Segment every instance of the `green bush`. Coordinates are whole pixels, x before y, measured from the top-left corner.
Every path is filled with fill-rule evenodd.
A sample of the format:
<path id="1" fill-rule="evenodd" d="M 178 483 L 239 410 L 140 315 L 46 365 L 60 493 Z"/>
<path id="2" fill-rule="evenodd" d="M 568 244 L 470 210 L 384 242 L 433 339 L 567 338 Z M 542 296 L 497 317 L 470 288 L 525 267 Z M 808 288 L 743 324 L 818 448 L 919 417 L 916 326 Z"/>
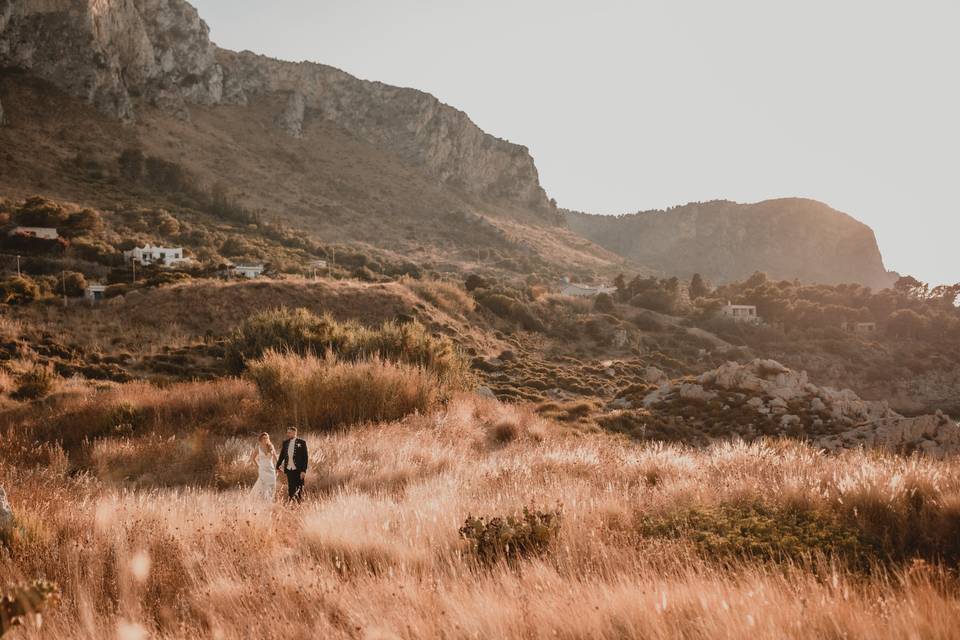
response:
<path id="1" fill-rule="evenodd" d="M 861 567 L 865 566 L 877 556 L 875 549 L 864 540 L 857 529 L 846 526 L 833 515 L 817 511 L 771 507 L 760 504 L 744 505 L 723 505 L 687 509 L 656 517 L 645 516 L 640 519 L 639 530 L 642 535 L 651 537 L 689 540 L 705 555 L 740 558 L 753 558 L 776 561 L 801 561 L 823 556 L 840 559 Z"/>
<path id="2" fill-rule="evenodd" d="M 525 506 L 521 516 L 494 517 L 490 519 L 469 515 L 459 530 L 461 537 L 469 541 L 473 552 L 481 561 L 489 563 L 503 559 L 510 561 L 524 557 L 544 553 L 556 539 L 560 531 L 562 515 L 560 508 L 552 511 L 530 510 Z"/>

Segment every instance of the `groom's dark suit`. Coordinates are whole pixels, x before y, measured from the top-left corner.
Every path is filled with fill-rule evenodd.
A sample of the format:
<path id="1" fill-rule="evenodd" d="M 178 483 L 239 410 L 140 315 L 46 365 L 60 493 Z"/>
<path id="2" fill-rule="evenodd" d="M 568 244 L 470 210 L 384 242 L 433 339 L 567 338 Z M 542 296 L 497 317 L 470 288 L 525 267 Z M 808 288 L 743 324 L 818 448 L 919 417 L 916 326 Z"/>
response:
<path id="1" fill-rule="evenodd" d="M 301 501 L 304 482 L 302 475 L 307 471 L 308 463 L 308 454 L 306 442 L 299 438 L 293 438 L 292 470 L 289 463 L 290 458 L 289 453 L 291 439 L 285 440 L 282 444 L 277 463 L 277 469 L 283 469 L 286 474 L 288 483 L 288 495 L 290 499 Z"/>

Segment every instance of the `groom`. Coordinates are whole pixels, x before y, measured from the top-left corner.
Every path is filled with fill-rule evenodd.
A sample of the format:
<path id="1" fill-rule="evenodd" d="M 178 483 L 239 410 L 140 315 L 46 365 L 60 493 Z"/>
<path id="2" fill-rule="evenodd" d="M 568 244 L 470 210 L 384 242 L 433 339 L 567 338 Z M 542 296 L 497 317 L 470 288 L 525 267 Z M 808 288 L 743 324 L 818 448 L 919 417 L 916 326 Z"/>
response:
<path id="1" fill-rule="evenodd" d="M 306 442 L 297 437 L 297 428 L 292 426 L 286 430 L 287 439 L 282 443 L 276 469 L 283 469 L 286 474 L 288 486 L 288 495 L 290 499 L 298 502 L 302 501 L 302 495 L 304 480 L 308 465 L 308 454 Z"/>

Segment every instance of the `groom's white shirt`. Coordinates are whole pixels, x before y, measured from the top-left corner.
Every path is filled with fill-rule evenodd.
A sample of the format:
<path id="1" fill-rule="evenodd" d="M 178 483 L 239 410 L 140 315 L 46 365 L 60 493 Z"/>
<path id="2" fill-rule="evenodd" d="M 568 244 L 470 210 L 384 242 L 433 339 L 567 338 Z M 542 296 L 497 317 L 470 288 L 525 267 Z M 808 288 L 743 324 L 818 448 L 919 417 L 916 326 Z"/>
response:
<path id="1" fill-rule="evenodd" d="M 296 440 L 296 438 L 291 438 L 288 444 L 287 453 L 288 462 L 287 463 L 287 470 L 295 470 L 296 468 L 294 461 L 294 451 Z"/>

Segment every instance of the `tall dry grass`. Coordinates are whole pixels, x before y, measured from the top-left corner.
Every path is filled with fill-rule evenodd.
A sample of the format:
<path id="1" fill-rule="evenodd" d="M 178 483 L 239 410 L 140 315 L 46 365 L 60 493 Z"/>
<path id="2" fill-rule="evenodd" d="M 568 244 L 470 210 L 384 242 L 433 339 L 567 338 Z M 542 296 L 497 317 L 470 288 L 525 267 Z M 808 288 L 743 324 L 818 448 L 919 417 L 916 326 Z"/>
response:
<path id="1" fill-rule="evenodd" d="M 475 308 L 475 301 L 460 284 L 443 280 L 427 279 L 418 279 L 405 276 L 400 279 L 400 283 L 407 287 L 421 298 L 443 311 L 454 316 L 467 314 Z"/>
<path id="2" fill-rule="evenodd" d="M 248 364 L 247 376 L 254 381 L 273 418 L 284 424 L 292 424 L 314 430 L 323 430 L 372 421 L 394 420 L 415 412 L 424 412 L 436 406 L 449 392 L 441 377 L 422 367 L 386 361 L 379 358 L 359 361 L 341 361 L 330 352 L 324 358 L 268 351 L 263 357 Z"/>
<path id="3" fill-rule="evenodd" d="M 692 638 L 955 638 L 960 627 L 960 591 L 949 541 L 960 536 L 960 463 L 854 452 L 829 457 L 793 443 L 724 444 L 700 451 L 565 431 L 522 408 L 467 396 L 454 399 L 441 411 L 330 433 L 305 433 L 313 459 L 302 507 L 251 503 L 244 490 L 216 491 L 191 487 L 122 491 L 92 477 L 44 467 L 24 468 L 9 460 L 0 461 L 0 477 L 18 514 L 18 531 L 8 553 L 0 555 L 0 574 L 11 579 L 45 577 L 59 582 L 64 600 L 40 629 L 26 629 L 21 638 L 112 638 L 134 633 L 153 638 Z M 644 534 L 643 521 L 689 511 L 761 503 L 774 510 L 828 513 L 859 533 L 877 555 L 871 568 L 852 568 L 833 558 L 811 556 L 777 562 L 749 556 L 709 557 L 694 537 L 663 538 Z M 508 514 L 528 505 L 563 507 L 563 528 L 548 554 L 515 564 L 486 566 L 474 561 L 456 531 L 467 515 Z M 130 442 L 150 459 L 152 439 Z M 907 533 L 912 527 L 928 532 L 923 540 Z"/>

